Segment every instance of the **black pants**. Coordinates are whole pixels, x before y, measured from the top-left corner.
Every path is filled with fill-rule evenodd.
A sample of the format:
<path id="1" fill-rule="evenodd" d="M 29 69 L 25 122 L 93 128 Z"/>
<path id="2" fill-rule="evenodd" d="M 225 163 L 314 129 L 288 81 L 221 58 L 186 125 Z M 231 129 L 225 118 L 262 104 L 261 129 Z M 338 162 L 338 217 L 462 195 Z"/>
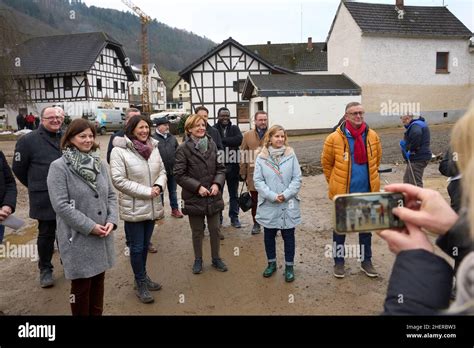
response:
<path id="1" fill-rule="evenodd" d="M 227 187 L 229 194 L 229 216 L 232 221 L 238 218 L 239 214 L 238 192 L 239 184 L 239 167 L 234 168 L 230 165 L 229 171 L 226 175 L 226 181 Z"/>
<path id="2" fill-rule="evenodd" d="M 39 235 L 38 233 L 37 245 L 38 249 L 39 259 L 38 265 L 40 270 L 48 269 L 52 270 L 53 266 L 51 262 L 54 251 L 54 245 L 56 233 L 56 220 L 38 220 L 39 226 L 38 224 Z"/>

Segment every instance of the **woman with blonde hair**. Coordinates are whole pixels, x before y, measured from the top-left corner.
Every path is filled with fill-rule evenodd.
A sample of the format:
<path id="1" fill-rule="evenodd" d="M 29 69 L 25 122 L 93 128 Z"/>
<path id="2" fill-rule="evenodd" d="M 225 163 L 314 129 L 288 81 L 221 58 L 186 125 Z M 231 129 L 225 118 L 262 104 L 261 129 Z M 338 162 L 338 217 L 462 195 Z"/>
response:
<path id="1" fill-rule="evenodd" d="M 456 300 L 445 314 L 474 314 L 474 289 L 472 285 L 474 281 L 474 157 L 474 103 L 469 110 L 454 126 L 451 136 L 451 143 L 462 178 L 463 199 L 459 216 L 444 199 L 439 192 L 406 184 L 397 184 L 386 186 L 386 191 L 397 192 L 405 192 L 407 208 L 396 208 L 392 211 L 405 222 L 406 228 L 401 231 L 385 230 L 379 233 L 382 238 L 386 240 L 391 251 L 397 254 L 389 284 L 384 309 L 386 314 L 411 314 L 420 315 L 439 314 L 439 311 L 449 307 L 449 303 L 453 277 L 452 267 L 442 258 L 434 254 L 434 247 L 421 228 L 440 236 L 437 242 L 438 246 L 460 264 L 456 276 Z M 398 301 L 403 293 L 403 302 Z"/>
<path id="2" fill-rule="evenodd" d="M 177 149 L 174 173 L 177 182 L 182 188 L 182 199 L 184 203 L 182 210 L 183 214 L 188 215 L 192 236 L 195 259 L 192 270 L 193 274 L 201 274 L 203 269 L 202 248 L 204 233 L 204 222 L 206 218 L 210 235 L 212 261 L 212 266 L 218 270 L 223 272 L 227 271 L 227 267 L 222 260 L 219 253 L 220 243 L 219 233 L 220 229 L 220 213 L 224 207 L 224 202 L 222 198 L 222 190 L 225 180 L 225 164 L 219 161 L 216 144 L 206 132 L 207 121 L 205 117 L 200 115 L 191 115 L 186 121 L 184 126 L 187 138 Z"/>
<path id="3" fill-rule="evenodd" d="M 268 264 L 263 273 L 263 277 L 269 278 L 277 269 L 276 253 L 276 244 L 275 237 L 279 230 L 284 241 L 285 257 L 285 282 L 294 282 L 295 228 L 301 221 L 298 192 L 301 186 L 301 170 L 295 152 L 288 144 L 287 134 L 283 127 L 274 124 L 266 133 L 261 150 L 256 160 L 254 175 L 255 188 L 258 192 L 258 201 L 256 219 L 258 223 L 264 227 L 264 241 Z"/>

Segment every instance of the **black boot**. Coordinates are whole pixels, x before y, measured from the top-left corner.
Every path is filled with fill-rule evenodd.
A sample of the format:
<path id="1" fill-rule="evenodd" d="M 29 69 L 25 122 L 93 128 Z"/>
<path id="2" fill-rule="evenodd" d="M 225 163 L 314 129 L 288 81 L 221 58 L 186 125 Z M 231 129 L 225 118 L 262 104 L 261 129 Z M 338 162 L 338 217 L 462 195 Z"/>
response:
<path id="1" fill-rule="evenodd" d="M 157 291 L 161 289 L 162 288 L 161 284 L 155 282 L 151 280 L 149 276 L 147 274 L 146 278 L 146 282 L 147 288 L 149 291 Z"/>
<path id="2" fill-rule="evenodd" d="M 43 288 L 48 288 L 53 286 L 54 285 L 53 272 L 51 269 L 43 269 L 41 270 L 40 271 L 40 286 Z"/>
<path id="3" fill-rule="evenodd" d="M 147 285 L 146 280 L 144 280 L 136 283 L 137 288 L 136 293 L 137 296 L 141 302 L 146 303 L 150 303 L 154 302 L 154 298 L 153 297 L 149 292 Z"/>

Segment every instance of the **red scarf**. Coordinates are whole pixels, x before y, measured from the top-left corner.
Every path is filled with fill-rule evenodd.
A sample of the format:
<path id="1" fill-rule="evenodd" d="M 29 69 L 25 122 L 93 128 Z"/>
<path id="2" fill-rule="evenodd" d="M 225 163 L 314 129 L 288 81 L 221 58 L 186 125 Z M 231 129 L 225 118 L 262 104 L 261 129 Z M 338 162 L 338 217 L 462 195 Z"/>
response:
<path id="1" fill-rule="evenodd" d="M 364 122 L 359 129 L 354 128 L 350 122 L 346 121 L 345 125 L 355 140 L 354 147 L 354 159 L 357 164 L 364 164 L 368 162 L 367 157 L 366 148 L 363 139 L 362 135 L 366 129 L 366 125 Z"/>

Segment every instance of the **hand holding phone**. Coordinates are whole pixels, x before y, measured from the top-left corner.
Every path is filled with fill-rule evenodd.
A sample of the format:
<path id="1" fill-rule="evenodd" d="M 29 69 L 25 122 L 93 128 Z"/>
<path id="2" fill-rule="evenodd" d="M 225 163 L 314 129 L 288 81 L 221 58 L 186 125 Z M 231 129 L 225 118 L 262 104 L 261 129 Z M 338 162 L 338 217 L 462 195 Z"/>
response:
<path id="1" fill-rule="evenodd" d="M 403 193 L 397 192 L 378 192 L 376 193 L 360 193 L 337 195 L 334 199 L 335 232 L 341 234 L 363 232 L 393 228 L 400 228 L 404 227 L 404 222 L 392 213 L 393 208 L 405 206 Z"/>

